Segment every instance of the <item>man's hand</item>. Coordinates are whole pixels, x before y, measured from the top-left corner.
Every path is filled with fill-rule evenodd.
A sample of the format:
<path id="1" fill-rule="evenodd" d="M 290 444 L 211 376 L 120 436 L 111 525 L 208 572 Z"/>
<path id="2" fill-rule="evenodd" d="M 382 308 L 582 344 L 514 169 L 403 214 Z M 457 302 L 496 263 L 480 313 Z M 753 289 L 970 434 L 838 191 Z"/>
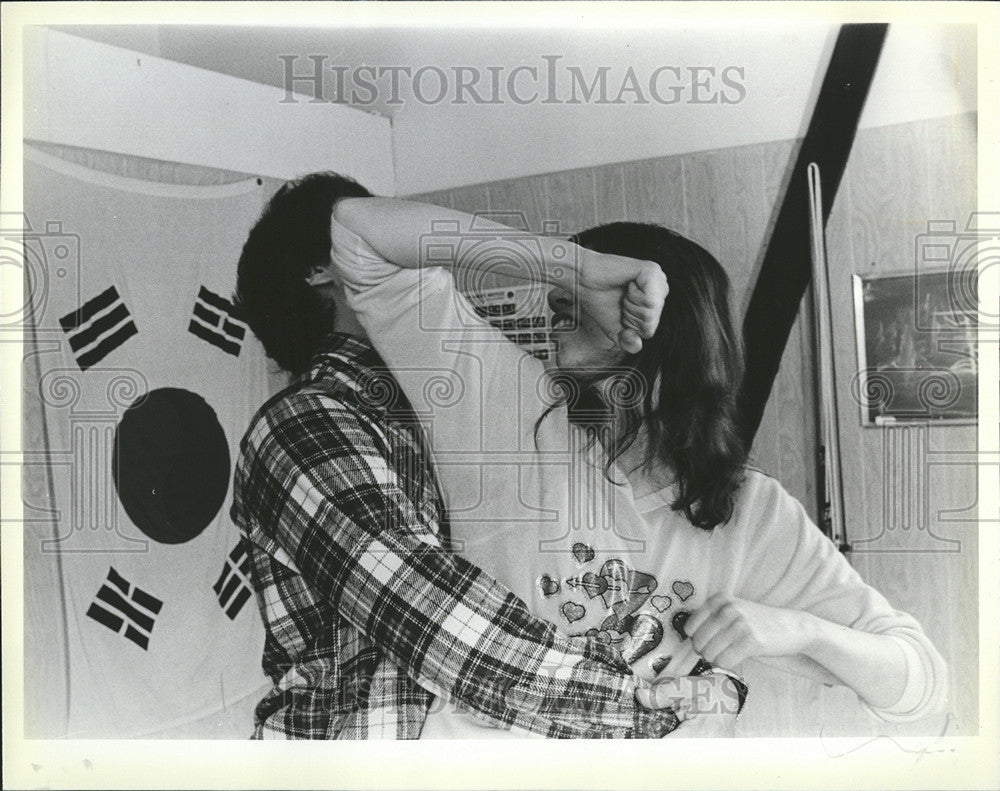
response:
<path id="1" fill-rule="evenodd" d="M 731 714 L 712 714 L 714 715 L 695 716 L 681 723 L 675 730 L 668 734 L 665 738 L 721 738 L 734 737 L 736 733 L 736 716 Z"/>
<path id="2" fill-rule="evenodd" d="M 665 274 L 657 263 L 583 250 L 580 274 L 580 306 L 622 350 L 628 353 L 636 353 L 642 349 L 642 339 L 648 339 L 655 333 L 669 288 Z"/>
<path id="3" fill-rule="evenodd" d="M 803 652 L 813 637 L 812 616 L 802 611 L 773 607 L 722 594 L 715 594 L 691 614 L 685 625 L 685 630 L 695 651 L 708 661 L 720 668 L 732 669 L 748 658 L 764 656 L 787 656 Z"/>
<path id="4" fill-rule="evenodd" d="M 739 711 L 739 700 L 737 687 L 732 679 L 722 674 L 709 673 L 704 675 L 671 677 L 660 674 L 648 689 L 636 689 L 636 699 L 641 705 L 651 709 L 672 708 L 683 724 L 670 736 L 683 737 L 710 737 L 734 735 L 736 717 Z"/>

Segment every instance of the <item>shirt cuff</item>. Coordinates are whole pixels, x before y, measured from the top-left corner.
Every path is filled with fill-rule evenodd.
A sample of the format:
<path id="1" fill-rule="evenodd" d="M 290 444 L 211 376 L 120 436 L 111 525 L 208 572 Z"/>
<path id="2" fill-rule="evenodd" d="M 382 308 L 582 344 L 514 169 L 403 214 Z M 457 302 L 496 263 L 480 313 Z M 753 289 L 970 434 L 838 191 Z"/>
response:
<path id="1" fill-rule="evenodd" d="M 903 721 L 916 718 L 924 706 L 930 680 L 920 655 L 910 642 L 894 635 L 886 635 L 900 647 L 904 655 L 906 666 L 906 682 L 903 692 L 895 704 L 884 708 L 877 708 L 866 705 L 869 710 L 881 719 L 889 721 Z"/>

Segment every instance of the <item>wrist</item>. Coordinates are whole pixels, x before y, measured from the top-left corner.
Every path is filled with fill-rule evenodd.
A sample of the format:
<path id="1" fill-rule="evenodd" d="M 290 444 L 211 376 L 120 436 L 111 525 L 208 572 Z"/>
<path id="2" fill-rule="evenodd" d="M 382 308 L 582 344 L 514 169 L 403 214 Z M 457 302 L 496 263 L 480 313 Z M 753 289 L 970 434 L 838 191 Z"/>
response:
<path id="1" fill-rule="evenodd" d="M 594 252 L 564 239 L 549 237 L 542 237 L 543 279 L 546 284 L 559 287 L 572 294 L 581 285 L 585 284 L 586 273 L 593 265 Z"/>

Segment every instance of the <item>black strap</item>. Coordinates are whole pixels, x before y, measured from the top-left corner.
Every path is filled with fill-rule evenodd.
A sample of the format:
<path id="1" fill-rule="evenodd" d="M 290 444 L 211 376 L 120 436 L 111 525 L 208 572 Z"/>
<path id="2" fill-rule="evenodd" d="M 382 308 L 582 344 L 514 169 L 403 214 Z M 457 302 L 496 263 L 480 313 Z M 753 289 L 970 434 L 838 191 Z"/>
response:
<path id="1" fill-rule="evenodd" d="M 818 163 L 821 176 L 824 225 L 828 218 L 851 150 L 859 119 L 878 61 L 888 28 L 887 24 L 846 24 L 840 29 L 810 123 L 799 152 L 764 258 L 744 320 L 743 334 L 746 352 L 746 374 L 740 396 L 741 431 L 747 447 L 751 447 L 778 371 L 784 349 L 806 288 L 811 279 L 809 209 L 806 169 L 810 162 Z"/>

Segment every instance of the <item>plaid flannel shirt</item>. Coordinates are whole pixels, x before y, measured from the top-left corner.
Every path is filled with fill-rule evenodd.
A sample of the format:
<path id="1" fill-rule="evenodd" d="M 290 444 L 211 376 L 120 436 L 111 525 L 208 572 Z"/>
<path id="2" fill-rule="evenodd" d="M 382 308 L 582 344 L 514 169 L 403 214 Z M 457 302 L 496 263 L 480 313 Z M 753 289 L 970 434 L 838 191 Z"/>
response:
<path id="1" fill-rule="evenodd" d="M 617 651 L 590 638 L 568 637 L 530 615 L 523 601 L 479 569 L 448 550 L 442 502 L 423 447 L 419 427 L 394 380 L 371 347 L 346 335 L 330 334 L 314 361 L 310 372 L 262 406 L 243 439 L 235 474 L 232 516 L 250 546 L 253 584 L 267 633 L 262 664 L 275 686 L 256 708 L 254 738 L 418 738 L 435 694 L 491 724 L 558 738 L 661 737 L 679 724 L 672 710 L 648 711 L 634 702 L 634 677 Z"/>

